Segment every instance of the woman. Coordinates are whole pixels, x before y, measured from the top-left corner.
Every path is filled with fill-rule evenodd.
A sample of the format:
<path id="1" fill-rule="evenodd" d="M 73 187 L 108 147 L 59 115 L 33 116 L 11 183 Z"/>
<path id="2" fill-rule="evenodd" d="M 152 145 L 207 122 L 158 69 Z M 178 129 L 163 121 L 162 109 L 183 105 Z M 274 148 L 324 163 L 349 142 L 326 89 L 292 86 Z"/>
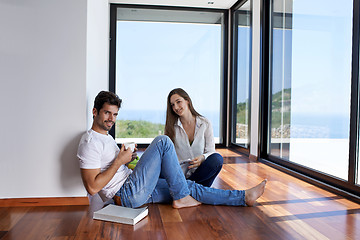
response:
<path id="1" fill-rule="evenodd" d="M 212 126 L 209 120 L 199 114 L 194 108 L 190 97 L 182 88 L 175 88 L 169 94 L 167 100 L 167 109 L 165 131 L 165 135 L 169 136 L 174 143 L 176 152 L 180 163 L 183 167 L 184 173 L 187 179 L 194 181 L 204 186 L 210 187 L 221 169 L 223 162 L 223 157 L 219 154 L 215 152 L 215 146 Z"/>

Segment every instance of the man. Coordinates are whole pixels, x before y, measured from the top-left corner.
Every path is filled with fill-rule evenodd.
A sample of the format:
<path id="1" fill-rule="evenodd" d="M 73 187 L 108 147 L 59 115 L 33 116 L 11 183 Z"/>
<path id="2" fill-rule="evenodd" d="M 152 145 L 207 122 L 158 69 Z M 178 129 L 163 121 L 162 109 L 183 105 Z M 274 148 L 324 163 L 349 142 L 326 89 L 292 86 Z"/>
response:
<path id="1" fill-rule="evenodd" d="M 80 161 L 81 174 L 85 188 L 92 195 L 98 193 L 104 202 L 115 197 L 116 204 L 135 208 L 147 203 L 172 202 L 173 208 L 179 208 L 196 206 L 202 203 L 218 205 L 252 206 L 264 191 L 266 180 L 248 190 L 225 190 L 209 188 L 186 180 L 179 164 L 173 144 L 167 136 L 157 136 L 144 153 L 133 172 L 124 165 L 130 161 L 137 155 L 132 153 L 130 149 L 126 150 L 123 144 L 120 150 L 115 141 L 108 133 L 115 123 L 122 101 L 116 94 L 102 90 L 95 98 L 93 112 L 93 127 L 85 133 L 80 141 L 77 155 Z"/>

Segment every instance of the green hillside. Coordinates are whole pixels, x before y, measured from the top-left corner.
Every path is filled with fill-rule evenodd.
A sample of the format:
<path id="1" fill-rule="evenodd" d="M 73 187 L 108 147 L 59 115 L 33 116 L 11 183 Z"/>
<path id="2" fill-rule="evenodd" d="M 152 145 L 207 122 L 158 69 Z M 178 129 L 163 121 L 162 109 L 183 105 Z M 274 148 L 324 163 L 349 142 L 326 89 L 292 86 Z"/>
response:
<path id="1" fill-rule="evenodd" d="M 283 116 L 283 125 L 288 125 L 290 124 L 291 112 L 291 88 L 288 88 L 278 92 L 272 95 L 272 101 L 271 124 L 272 122 L 271 128 L 279 128 L 281 124 L 281 119 Z"/>
<path id="2" fill-rule="evenodd" d="M 238 123 L 245 124 L 247 121 L 246 117 L 248 113 L 248 110 L 246 109 L 247 105 L 247 101 L 249 100 L 244 101 L 246 102 L 238 103 L 237 106 L 237 111 L 236 122 Z"/>
<path id="3" fill-rule="evenodd" d="M 272 128 L 278 128 L 281 124 L 281 114 L 283 114 L 283 124 L 290 124 L 291 100 L 291 88 L 288 88 L 278 92 L 274 94 L 273 93 L 272 100 Z M 248 99 L 244 102 L 238 103 L 237 106 L 237 123 L 243 124 L 247 122 L 245 118 L 247 115 L 246 108 Z M 283 106 L 283 109 L 280 108 Z M 282 100 L 282 96 L 283 94 L 283 98 Z"/>
<path id="4" fill-rule="evenodd" d="M 164 124 L 156 124 L 146 121 L 123 120 L 117 120 L 116 123 L 116 132 L 115 134 L 116 138 L 151 138 L 155 137 L 160 134 L 159 133 L 163 134 L 164 128 Z"/>

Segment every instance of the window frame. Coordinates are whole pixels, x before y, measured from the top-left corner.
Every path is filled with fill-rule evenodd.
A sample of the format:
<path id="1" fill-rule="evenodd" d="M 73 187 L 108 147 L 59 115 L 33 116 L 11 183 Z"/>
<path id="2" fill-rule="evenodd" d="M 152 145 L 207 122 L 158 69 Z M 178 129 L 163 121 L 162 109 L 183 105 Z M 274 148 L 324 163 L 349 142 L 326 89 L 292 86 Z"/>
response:
<path id="1" fill-rule="evenodd" d="M 359 86 L 360 76 L 359 78 L 360 46 L 360 0 L 353 0 L 353 37 L 352 41 L 353 45 L 352 52 L 352 69 L 351 76 L 352 80 L 351 85 L 351 94 L 350 117 L 350 131 L 349 162 L 348 181 L 352 184 L 356 184 L 358 176 L 359 156 L 359 119 L 360 121 L 359 114 L 360 103 L 359 100 Z"/>
<path id="2" fill-rule="evenodd" d="M 231 28 L 230 30 L 232 34 L 231 39 L 231 50 L 230 48 L 231 55 L 231 59 L 230 70 L 231 74 L 230 89 L 230 115 L 229 113 L 230 121 L 230 130 L 229 137 L 230 147 L 234 149 L 239 152 L 249 155 L 250 154 L 251 136 L 251 101 L 252 93 L 251 95 L 252 83 L 252 31 L 252 0 L 246 0 L 241 0 L 231 7 Z M 249 1 L 250 5 L 250 50 L 249 65 L 250 69 L 249 76 L 249 87 L 248 92 L 249 96 L 248 123 L 248 132 L 247 134 L 248 138 L 248 142 L 247 147 L 242 146 L 236 143 L 236 116 L 237 112 L 236 110 L 237 100 L 236 102 L 237 94 L 237 88 L 238 84 L 237 77 L 237 63 L 238 55 L 237 57 L 238 43 L 238 27 L 237 22 L 236 11 L 244 5 L 248 1 Z"/>
<path id="3" fill-rule="evenodd" d="M 261 78 L 260 89 L 260 144 L 258 154 L 260 161 L 273 167 L 286 172 L 303 180 L 325 189 L 347 197 L 356 201 L 360 200 L 353 195 L 360 196 L 360 186 L 356 184 L 356 178 L 359 154 L 357 147 L 359 138 L 358 113 L 359 115 L 359 56 L 360 0 L 353 0 L 352 58 L 351 69 L 351 99 L 349 149 L 349 157 L 348 180 L 344 180 L 290 161 L 268 154 L 270 140 L 271 102 L 271 90 L 272 88 L 270 79 L 272 74 L 272 29 L 273 25 L 272 18 L 273 14 L 272 7 L 272 1 L 262 0 L 260 12 L 261 20 L 261 29 L 262 43 L 260 51 L 261 54 L 260 59 Z"/>
<path id="4" fill-rule="evenodd" d="M 224 9 L 199 8 L 187 7 L 174 7 L 166 6 L 148 5 L 126 4 L 110 3 L 110 18 L 109 49 L 109 91 L 116 93 L 116 36 L 117 8 L 128 8 L 149 9 L 158 10 L 181 11 L 208 12 L 217 12 L 223 14 L 223 23 L 221 33 L 221 40 L 222 44 L 221 51 L 222 49 L 220 63 L 221 61 L 220 97 L 220 116 L 219 133 L 220 143 L 216 144 L 216 147 L 226 147 L 227 131 L 227 118 L 228 112 L 227 108 L 228 102 L 227 96 L 228 82 L 228 35 L 229 15 L 228 10 Z M 115 126 L 108 133 L 115 138 Z M 138 148 L 145 148 L 150 144 L 138 144 Z"/>

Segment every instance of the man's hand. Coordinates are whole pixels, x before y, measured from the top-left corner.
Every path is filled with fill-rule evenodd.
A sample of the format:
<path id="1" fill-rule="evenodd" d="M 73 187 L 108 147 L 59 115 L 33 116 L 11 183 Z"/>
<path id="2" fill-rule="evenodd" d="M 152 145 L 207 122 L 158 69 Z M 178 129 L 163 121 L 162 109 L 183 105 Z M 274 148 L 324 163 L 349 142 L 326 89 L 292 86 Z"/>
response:
<path id="1" fill-rule="evenodd" d="M 199 155 L 201 156 L 196 157 L 190 161 L 190 164 L 188 168 L 190 169 L 195 167 L 199 167 L 205 159 L 204 155 Z"/>
<path id="2" fill-rule="evenodd" d="M 136 156 L 138 156 L 136 152 L 133 152 L 132 155 L 131 161 L 132 161 L 138 157 Z"/>
<path id="3" fill-rule="evenodd" d="M 116 159 L 114 160 L 117 162 L 121 165 L 123 165 L 128 163 L 133 160 L 132 159 L 133 153 L 130 148 L 126 149 L 125 148 L 124 143 L 121 147 L 120 151 Z"/>
<path id="4" fill-rule="evenodd" d="M 132 153 L 132 157 L 131 161 L 132 161 L 138 157 L 136 156 L 138 156 L 136 152 L 137 152 L 138 148 L 137 150 L 137 144 L 135 144 L 134 152 Z"/>

